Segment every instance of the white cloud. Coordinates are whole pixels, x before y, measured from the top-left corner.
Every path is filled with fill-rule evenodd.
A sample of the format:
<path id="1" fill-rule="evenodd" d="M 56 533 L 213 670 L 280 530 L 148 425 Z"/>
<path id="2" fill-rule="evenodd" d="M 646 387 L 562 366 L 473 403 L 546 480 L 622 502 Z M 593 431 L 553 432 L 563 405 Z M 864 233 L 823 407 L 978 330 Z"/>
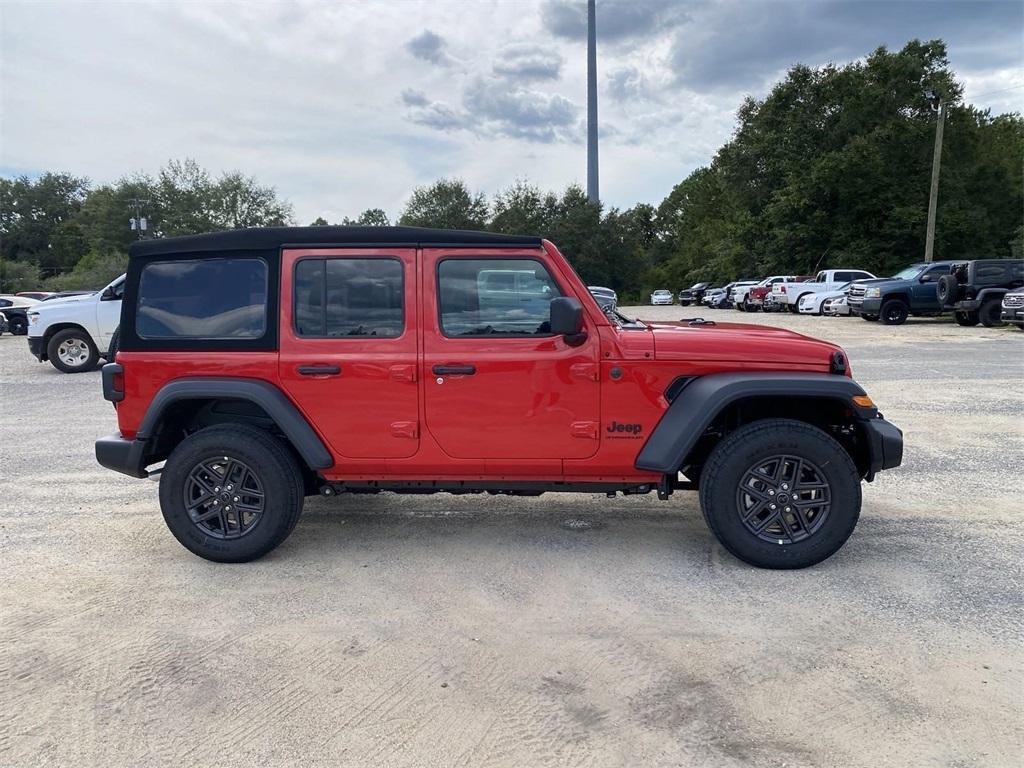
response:
<path id="1" fill-rule="evenodd" d="M 373 206 L 396 215 L 413 187 L 443 176 L 463 176 L 472 187 L 492 192 L 524 176 L 550 189 L 585 180 L 585 149 L 580 139 L 586 91 L 584 42 L 580 34 L 579 3 L 524 1 L 362 3 L 280 2 L 127 4 L 101 1 L 88 3 L 2 3 L 0 31 L 0 174 L 65 170 L 105 183 L 134 170 L 154 172 L 170 158 L 192 156 L 212 171 L 239 169 L 274 187 L 292 202 L 302 223 L 321 215 L 335 222 Z M 706 162 L 732 132 L 734 113 L 746 92 L 762 93 L 768 76 L 796 59 L 828 55 L 785 36 L 785 25 L 762 23 L 773 39 L 744 52 L 737 17 L 750 23 L 770 13 L 764 5 L 724 2 L 681 5 L 670 0 L 598 2 L 600 45 L 602 189 L 610 206 L 659 201 L 693 168 Z M 928 15 L 928 32 L 949 38 L 952 66 L 963 74 L 969 97 L 1019 84 L 1020 45 L 999 57 L 986 50 L 992 35 L 981 12 L 971 21 L 951 13 Z M 819 30 L 829 52 L 844 25 L 829 22 L 830 12 L 845 20 L 857 12 L 857 4 L 811 3 L 802 10 L 800 30 Z M 883 27 L 871 27 L 874 11 L 861 13 L 868 31 L 858 28 L 854 56 L 900 32 L 915 14 L 886 15 Z M 721 54 L 703 40 L 719 41 L 721 49 L 762 62 L 751 76 L 741 68 L 720 69 Z M 1024 91 L 1012 90 L 982 98 L 978 105 L 1018 109 Z"/>

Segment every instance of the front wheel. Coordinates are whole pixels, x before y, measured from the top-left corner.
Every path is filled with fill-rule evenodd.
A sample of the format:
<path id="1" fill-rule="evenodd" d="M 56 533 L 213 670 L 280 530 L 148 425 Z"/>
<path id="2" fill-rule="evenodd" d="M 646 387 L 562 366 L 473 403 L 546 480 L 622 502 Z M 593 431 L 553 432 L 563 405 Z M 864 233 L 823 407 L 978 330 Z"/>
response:
<path id="1" fill-rule="evenodd" d="M 701 475 L 700 500 L 706 521 L 721 545 L 738 558 L 754 566 L 775 569 L 805 568 L 823 561 L 839 550 L 850 536 L 858 520 L 861 504 L 860 476 L 848 453 L 827 433 L 807 423 L 788 419 L 768 419 L 751 423 L 726 436 L 711 453 Z"/>
<path id="2" fill-rule="evenodd" d="M 51 338 L 47 345 L 47 356 L 52 365 L 60 371 L 66 373 L 78 373 L 92 370 L 95 366 L 99 359 L 99 354 L 91 338 L 83 329 L 69 328 L 58 332 Z"/>
<path id="3" fill-rule="evenodd" d="M 292 531 L 302 511 L 304 487 L 301 471 L 294 457 L 281 441 L 263 430 L 237 424 L 208 427 L 190 435 L 175 448 L 166 462 L 160 481 L 160 505 L 167 526 L 178 541 L 196 555 L 215 562 L 247 562 L 261 557 L 281 544 Z"/>
<path id="4" fill-rule="evenodd" d="M 684 300 L 680 299 L 679 302 L 680 306 L 689 306 L 691 302 L 688 300 Z"/>
<path id="5" fill-rule="evenodd" d="M 909 314 L 909 307 L 904 301 L 897 299 L 890 299 L 883 303 L 880 310 L 880 316 L 883 324 L 888 325 L 900 325 L 906 322 Z"/>

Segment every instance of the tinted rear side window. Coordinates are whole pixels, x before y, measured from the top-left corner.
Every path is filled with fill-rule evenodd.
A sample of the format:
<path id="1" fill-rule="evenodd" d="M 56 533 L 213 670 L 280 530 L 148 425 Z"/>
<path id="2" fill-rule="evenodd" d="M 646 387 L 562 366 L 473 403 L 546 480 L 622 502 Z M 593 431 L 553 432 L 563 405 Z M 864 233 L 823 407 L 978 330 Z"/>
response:
<path id="1" fill-rule="evenodd" d="M 375 337 L 394 338 L 400 336 L 404 329 L 403 286 L 403 263 L 396 258 L 305 258 L 295 266 L 295 331 L 302 337 Z"/>
<path id="2" fill-rule="evenodd" d="M 152 262 L 143 267 L 140 279 L 135 324 L 137 337 L 148 339 L 250 339 L 263 337 L 267 328 L 267 263 L 261 259 L 229 258 Z"/>

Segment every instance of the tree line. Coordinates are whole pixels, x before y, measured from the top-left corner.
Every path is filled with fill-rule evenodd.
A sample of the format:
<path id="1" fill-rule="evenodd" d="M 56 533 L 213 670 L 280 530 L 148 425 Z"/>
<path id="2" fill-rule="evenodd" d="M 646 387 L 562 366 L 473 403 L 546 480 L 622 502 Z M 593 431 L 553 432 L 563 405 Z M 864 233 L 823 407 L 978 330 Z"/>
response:
<path id="1" fill-rule="evenodd" d="M 923 258 L 935 115 L 925 91 L 941 93 L 947 109 L 934 258 L 1021 258 L 1024 239 L 1024 119 L 1017 113 L 994 116 L 962 102 L 962 87 L 952 74 L 942 41 L 912 42 L 896 53 L 881 47 L 857 62 L 818 68 L 795 65 L 764 99 L 747 98 L 738 111 L 735 133 L 710 162 L 681 181 L 658 206 L 641 203 L 625 210 L 591 203 L 578 185 L 547 193 L 521 179 L 489 198 L 455 178 L 414 189 L 395 224 L 538 234 L 555 241 L 587 283 L 607 285 L 632 298 L 653 288 L 677 289 L 694 282 L 781 273 L 807 274 L 829 266 L 859 267 L 884 275 Z M 92 186 L 88 180 L 63 173 L 0 180 L 0 292 L 46 285 L 55 288 L 97 287 L 123 270 L 128 245 L 139 235 L 127 226 L 133 201 L 144 200 L 150 236 L 161 237 L 241 227 L 295 224 L 293 208 L 272 189 L 237 171 L 215 178 L 192 160 L 172 161 L 155 176 L 134 173 L 110 185 Z M 389 225 L 389 216 L 377 207 L 339 224 Z M 321 216 L 312 225 L 328 224 Z"/>

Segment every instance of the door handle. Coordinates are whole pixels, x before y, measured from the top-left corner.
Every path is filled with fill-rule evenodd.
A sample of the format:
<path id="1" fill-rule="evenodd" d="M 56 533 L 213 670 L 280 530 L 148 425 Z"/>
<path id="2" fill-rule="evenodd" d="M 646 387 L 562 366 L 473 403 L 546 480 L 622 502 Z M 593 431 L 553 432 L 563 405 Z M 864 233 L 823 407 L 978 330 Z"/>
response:
<path id="1" fill-rule="evenodd" d="M 300 375 L 307 376 L 316 376 L 337 375 L 341 373 L 341 367 L 337 365 L 302 365 L 297 367 L 297 371 Z"/>
<path id="2" fill-rule="evenodd" d="M 437 376 L 452 375 L 473 375 L 477 372 L 474 365 L 435 365 L 432 369 L 433 374 Z"/>

